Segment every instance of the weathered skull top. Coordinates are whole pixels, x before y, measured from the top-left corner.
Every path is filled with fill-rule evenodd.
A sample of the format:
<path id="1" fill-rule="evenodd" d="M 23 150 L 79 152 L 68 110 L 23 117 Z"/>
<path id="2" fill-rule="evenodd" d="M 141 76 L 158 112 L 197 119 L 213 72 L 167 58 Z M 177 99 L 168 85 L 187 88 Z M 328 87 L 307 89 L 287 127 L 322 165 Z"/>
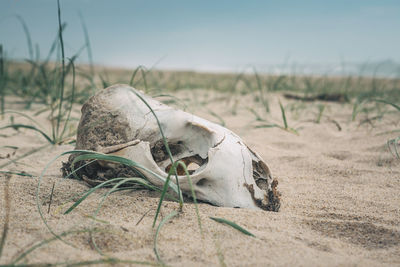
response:
<path id="1" fill-rule="evenodd" d="M 229 130 L 221 126 L 180 110 L 175 109 L 159 102 L 126 85 L 114 85 L 99 92 L 85 103 L 82 108 L 82 115 L 78 129 L 76 149 L 92 150 L 125 157 L 141 164 L 156 173 L 165 177 L 171 166 L 171 162 L 165 149 L 156 119 L 148 107 L 137 95 L 141 96 L 154 111 L 158 118 L 172 154 L 174 161 L 181 160 L 187 165 L 192 178 L 194 190 L 197 198 L 218 206 L 249 208 L 260 208 L 266 210 L 278 211 L 280 206 L 279 194 L 276 189 L 277 181 L 272 179 L 268 167 L 258 155 L 246 146 L 238 136 Z M 114 165 L 98 164 L 85 172 L 87 181 L 100 180 L 117 175 L 121 176 L 121 170 Z M 190 187 L 186 177 L 178 168 L 178 176 L 179 184 L 183 192 L 190 196 Z M 151 174 L 141 171 L 151 183 L 161 186 L 162 182 Z"/>

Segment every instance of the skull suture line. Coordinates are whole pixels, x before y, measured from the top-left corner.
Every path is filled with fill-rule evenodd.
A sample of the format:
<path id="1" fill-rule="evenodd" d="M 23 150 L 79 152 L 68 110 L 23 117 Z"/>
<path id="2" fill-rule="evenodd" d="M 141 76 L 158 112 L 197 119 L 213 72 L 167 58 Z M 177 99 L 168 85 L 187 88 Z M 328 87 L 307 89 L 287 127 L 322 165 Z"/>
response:
<path id="1" fill-rule="evenodd" d="M 82 108 L 82 116 L 79 124 L 76 145 L 76 149 L 92 150 L 125 157 L 141 164 L 147 168 L 166 178 L 171 163 L 162 141 L 161 135 L 155 118 L 146 105 L 134 92 L 142 96 L 153 109 L 159 120 L 173 156 L 174 161 L 181 160 L 187 164 L 190 171 L 194 189 L 197 198 L 218 206 L 248 208 L 260 208 L 266 210 L 278 211 L 280 206 L 279 193 L 276 189 L 277 181 L 272 179 L 268 167 L 258 155 L 246 146 L 238 136 L 229 130 L 221 126 L 180 110 L 172 108 L 157 101 L 126 85 L 114 85 L 99 92 L 85 103 Z M 129 175 L 129 168 L 119 168 L 114 164 L 97 163 L 97 165 L 90 165 L 83 170 L 83 177 L 90 184 L 110 178 Z M 190 188 L 186 177 L 178 171 L 178 178 L 180 186 L 183 192 L 190 196 Z M 151 183 L 161 187 L 162 182 L 151 174 L 141 171 Z"/>

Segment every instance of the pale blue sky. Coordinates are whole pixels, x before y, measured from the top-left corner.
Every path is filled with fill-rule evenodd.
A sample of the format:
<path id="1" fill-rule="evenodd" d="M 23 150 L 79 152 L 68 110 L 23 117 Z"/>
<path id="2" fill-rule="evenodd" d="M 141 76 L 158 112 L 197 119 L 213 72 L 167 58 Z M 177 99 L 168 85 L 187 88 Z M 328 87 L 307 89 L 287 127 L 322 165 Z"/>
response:
<path id="1" fill-rule="evenodd" d="M 348 0 L 310 1 L 304 0 L 260 1 L 208 0 L 196 1 L 182 0 L 178 1 L 170 0 L 157 1 L 145 0 L 61 0 L 62 20 L 68 23 L 64 37 L 69 57 L 85 43 L 78 13 L 82 13 L 88 28 L 95 62 L 108 65 L 130 67 L 141 65 L 150 66 L 159 61 L 157 68 L 213 70 L 240 69 L 247 65 L 263 66 L 283 63 L 287 60 L 299 63 L 369 62 L 390 59 L 400 63 L 400 1 L 371 0 Z M 13 15 L 17 14 L 24 18 L 31 32 L 33 43 L 39 45 L 43 57 L 47 52 L 57 32 L 57 4 L 55 0 L 0 0 L 0 42 L 5 48 L 9 57 L 24 58 L 28 56 L 25 38 L 21 25 Z M 88 56 L 84 53 L 80 59 L 86 61 Z"/>

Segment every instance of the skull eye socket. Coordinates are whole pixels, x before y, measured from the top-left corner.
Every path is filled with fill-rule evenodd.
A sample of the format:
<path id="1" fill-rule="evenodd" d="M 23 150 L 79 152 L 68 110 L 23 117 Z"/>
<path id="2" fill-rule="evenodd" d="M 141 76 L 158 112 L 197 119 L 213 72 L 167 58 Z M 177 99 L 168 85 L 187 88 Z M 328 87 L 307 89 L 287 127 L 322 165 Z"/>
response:
<path id="1" fill-rule="evenodd" d="M 201 168 L 201 167 L 206 165 L 208 161 L 208 159 L 202 159 L 199 155 L 196 155 L 192 156 L 186 157 L 179 159 L 173 159 L 176 161 L 180 161 L 184 163 L 190 175 L 194 173 Z M 182 165 L 178 165 L 177 170 L 177 174 L 180 175 L 185 175 L 185 171 Z M 167 174 L 170 170 L 172 166 L 171 162 L 169 165 L 165 167 L 165 171 Z M 158 163 L 157 163 L 157 164 L 161 165 Z"/>
<path id="2" fill-rule="evenodd" d="M 183 161 L 187 167 L 190 174 L 197 172 L 204 169 L 208 162 L 208 157 L 209 149 L 213 148 L 217 143 L 214 132 L 202 124 L 198 124 L 192 121 L 188 121 L 181 125 L 177 128 L 173 126 L 167 127 L 164 132 L 168 143 L 168 146 L 171 152 L 173 161 Z M 170 171 L 171 165 L 171 161 L 163 141 L 159 139 L 158 140 L 150 141 L 150 145 L 151 153 L 155 162 L 160 168 L 166 172 Z M 177 166 L 178 175 L 185 175 L 184 168 Z"/>
<path id="3" fill-rule="evenodd" d="M 169 158 L 168 153 L 163 142 L 163 140 L 158 140 L 151 148 L 151 153 L 155 162 L 157 163 L 165 161 L 170 159 Z M 171 152 L 172 156 L 176 156 L 183 153 L 187 149 L 181 140 L 177 142 L 169 142 L 168 145 Z"/>

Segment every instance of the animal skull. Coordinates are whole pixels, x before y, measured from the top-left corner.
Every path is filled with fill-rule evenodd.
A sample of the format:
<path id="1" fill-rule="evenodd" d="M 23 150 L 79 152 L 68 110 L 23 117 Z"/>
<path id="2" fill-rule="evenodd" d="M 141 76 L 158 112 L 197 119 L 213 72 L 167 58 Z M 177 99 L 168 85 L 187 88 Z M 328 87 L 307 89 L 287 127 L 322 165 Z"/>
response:
<path id="1" fill-rule="evenodd" d="M 226 128 L 191 114 L 172 108 L 157 101 L 126 85 L 118 84 L 102 90 L 88 100 L 82 107 L 82 116 L 79 124 L 76 145 L 76 149 L 92 150 L 125 157 L 141 164 L 159 175 L 166 177 L 171 166 L 171 162 L 165 149 L 157 122 L 154 116 L 146 105 L 137 95 L 141 96 L 154 111 L 158 118 L 174 159 L 184 161 L 190 171 L 194 189 L 197 198 L 218 206 L 249 208 L 260 208 L 266 210 L 278 211 L 280 206 L 279 193 L 276 189 L 277 181 L 272 179 L 269 169 L 259 156 L 244 144 L 238 136 Z M 99 180 L 123 175 L 127 170 L 103 162 L 85 171 L 84 179 L 90 183 Z M 185 194 L 190 195 L 191 190 L 186 176 L 178 169 L 178 179 L 180 187 Z M 152 184 L 162 186 L 163 182 L 155 178 L 152 174 L 141 171 Z"/>

